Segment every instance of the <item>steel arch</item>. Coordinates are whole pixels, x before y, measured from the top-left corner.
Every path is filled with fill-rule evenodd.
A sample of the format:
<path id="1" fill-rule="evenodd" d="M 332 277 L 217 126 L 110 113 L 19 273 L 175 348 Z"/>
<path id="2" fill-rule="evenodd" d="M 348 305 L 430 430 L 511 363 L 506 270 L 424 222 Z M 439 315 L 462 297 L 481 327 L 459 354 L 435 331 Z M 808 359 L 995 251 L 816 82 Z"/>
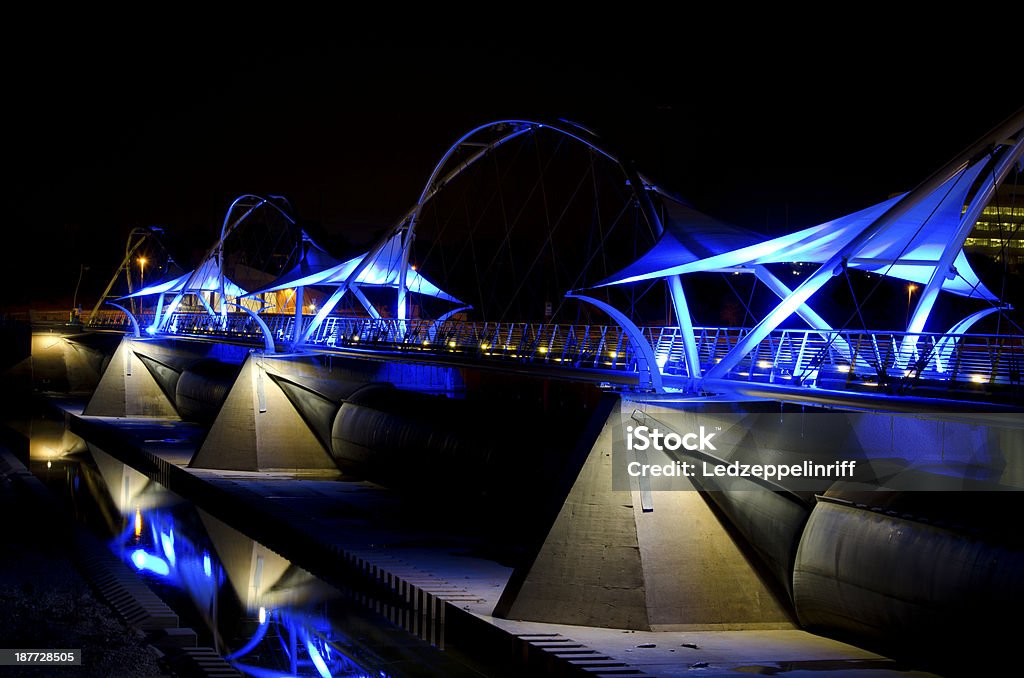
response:
<path id="1" fill-rule="evenodd" d="M 282 201 L 290 209 L 291 205 L 284 196 L 270 195 L 264 196 L 247 192 L 235 198 L 229 206 L 222 222 L 219 239 L 208 251 L 202 262 L 205 262 L 214 257 L 218 271 L 221 298 L 226 300 L 224 269 L 224 245 L 227 238 L 251 215 L 257 210 L 265 206 L 271 207 L 293 225 L 297 223 L 293 216 L 274 201 Z M 188 292 L 178 292 L 165 309 L 163 316 L 158 314 L 153 323 L 154 328 L 164 331 L 177 307 Z M 246 211 L 236 218 L 232 219 L 236 209 L 241 206 L 245 200 L 254 200 L 254 204 L 246 205 Z M 221 305 L 222 324 L 226 321 L 226 304 Z"/>
<path id="2" fill-rule="evenodd" d="M 467 169 L 506 143 L 527 134 L 543 130 L 548 130 L 581 144 L 618 166 L 623 173 L 640 208 L 656 236 L 660 236 L 664 230 L 662 220 L 649 193 L 662 191 L 630 164 L 622 160 L 590 131 L 570 121 L 548 122 L 516 118 L 492 121 L 478 126 L 465 133 L 448 148 L 434 167 L 416 202 L 374 246 L 360 264 L 331 297 L 302 335 L 303 342 L 315 331 L 342 296 L 390 239 L 397 234 L 402 233 L 402 257 L 399 267 L 399 277 L 396 304 L 396 318 L 400 321 L 407 319 L 407 269 L 417 224 L 424 206 L 442 189 Z M 678 276 L 671 276 L 667 280 L 677 321 L 683 338 L 687 365 L 691 375 L 699 377 L 701 372 L 688 304 Z M 454 154 L 487 129 L 495 131 L 499 135 L 485 143 L 475 143 L 476 151 L 452 168 L 447 168 Z"/>

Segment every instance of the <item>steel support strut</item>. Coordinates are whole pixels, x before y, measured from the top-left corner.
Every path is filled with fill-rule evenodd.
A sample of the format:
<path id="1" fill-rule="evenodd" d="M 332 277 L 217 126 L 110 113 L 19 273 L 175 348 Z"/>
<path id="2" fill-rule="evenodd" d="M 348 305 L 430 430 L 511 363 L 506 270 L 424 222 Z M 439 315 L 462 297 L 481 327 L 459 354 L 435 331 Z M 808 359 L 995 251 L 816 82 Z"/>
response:
<path id="1" fill-rule="evenodd" d="M 834 254 L 778 305 L 729 351 L 720 362 L 711 367 L 706 375 L 708 379 L 722 379 L 734 368 L 763 340 L 787 318 L 791 315 L 845 266 L 846 261 L 855 255 L 878 233 L 914 208 L 923 198 L 952 178 L 965 171 L 979 154 L 1019 131 L 1024 120 L 1024 109 L 995 128 L 932 175 L 916 188 L 898 201 Z"/>

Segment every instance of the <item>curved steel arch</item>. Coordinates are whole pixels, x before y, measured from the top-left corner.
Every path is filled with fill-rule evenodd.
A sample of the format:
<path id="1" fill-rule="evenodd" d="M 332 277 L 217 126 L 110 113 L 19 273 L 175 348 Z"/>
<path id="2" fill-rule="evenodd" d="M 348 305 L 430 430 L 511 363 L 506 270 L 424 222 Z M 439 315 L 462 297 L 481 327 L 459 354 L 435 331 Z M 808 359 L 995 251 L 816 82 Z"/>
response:
<path id="1" fill-rule="evenodd" d="M 242 194 L 235 198 L 230 205 L 226 213 L 223 221 L 218 245 L 222 246 L 227 236 L 255 211 L 265 205 L 272 207 L 293 225 L 297 223 L 291 215 L 271 200 L 281 200 L 290 208 L 290 203 L 282 196 L 271 195 L 265 196 L 254 194 Z M 230 222 L 232 214 L 241 201 L 247 199 L 255 199 L 257 203 L 250 206 L 245 213 L 233 222 Z"/>
<path id="2" fill-rule="evenodd" d="M 263 196 L 255 194 L 242 194 L 233 200 L 225 215 L 221 228 L 220 237 L 210 254 L 216 256 L 220 287 L 221 298 L 226 299 L 224 269 L 224 245 L 228 236 L 251 215 L 263 206 L 270 206 L 286 219 L 290 224 L 295 225 L 296 221 L 290 214 L 275 203 L 271 199 L 282 200 L 290 209 L 290 203 L 281 196 Z M 235 209 L 242 201 L 248 199 L 257 200 L 243 214 L 232 222 L 231 218 Z M 226 322 L 227 304 L 221 303 L 222 322 Z"/>
<path id="3" fill-rule="evenodd" d="M 635 351 L 637 359 L 637 369 L 639 376 L 639 383 L 641 387 L 648 386 L 658 393 L 664 393 L 663 378 L 653 348 L 640 329 L 623 313 L 606 302 L 588 296 L 571 293 L 567 293 L 565 297 L 574 299 L 591 304 L 605 312 L 619 324 L 629 337 L 631 345 Z M 644 382 L 645 374 L 648 381 Z"/>
<path id="4" fill-rule="evenodd" d="M 407 264 L 419 216 L 424 206 L 444 187 L 467 169 L 502 145 L 525 134 L 547 129 L 582 144 L 617 165 L 623 173 L 646 219 L 657 236 L 664 231 L 661 219 L 647 191 L 656 187 L 646 178 L 604 146 L 596 136 L 588 130 L 567 122 L 551 123 L 521 119 L 503 119 L 481 125 L 467 132 L 448 148 L 432 171 L 416 203 L 399 221 L 388 237 L 405 227 L 406 233 L 403 243 L 403 263 Z M 446 173 L 442 174 L 454 154 L 475 136 L 486 130 L 498 130 L 499 135 Z M 400 269 L 398 309 L 400 319 L 404 317 L 406 289 L 405 283 L 406 267 Z M 501 131 L 496 128 L 507 127 Z"/>
<path id="5" fill-rule="evenodd" d="M 406 319 L 408 290 L 406 279 L 409 259 L 418 220 L 423 207 L 445 186 L 467 169 L 502 145 L 525 134 L 547 129 L 585 146 L 618 166 L 623 173 L 642 212 L 657 238 L 664 232 L 664 225 L 648 191 L 661 191 L 634 167 L 605 146 L 593 133 L 583 127 L 567 121 L 547 122 L 524 119 L 502 119 L 478 126 L 461 136 L 443 155 L 432 171 L 415 205 L 404 215 L 371 252 L 375 254 L 393 235 L 404 230 L 402 257 L 399 269 L 396 316 L 400 321 Z M 699 378 L 701 370 L 687 301 L 678 275 L 667 279 L 677 321 L 684 341 L 684 350 L 689 374 Z M 454 154 L 475 136 L 486 130 L 495 130 L 500 134 L 450 170 L 443 172 Z M 358 267 L 345 284 L 346 288 L 362 271 Z"/>
<path id="6" fill-rule="evenodd" d="M 395 222 L 369 250 L 360 263 L 320 309 L 310 324 L 303 331 L 300 343 L 305 342 L 333 309 L 344 294 L 392 237 L 404 231 L 402 257 L 399 267 L 396 318 L 403 322 L 407 316 L 407 273 L 410 254 L 420 213 L 426 204 L 443 188 L 475 163 L 506 143 L 538 129 L 552 129 L 582 143 L 620 166 L 637 195 L 642 195 L 641 205 L 648 219 L 653 218 L 652 227 L 659 235 L 662 229 L 660 220 L 649 198 L 637 186 L 648 186 L 645 179 L 632 172 L 586 130 L 570 131 L 559 125 L 523 119 L 502 119 L 477 126 L 464 134 L 447 149 L 434 167 L 416 203 Z M 443 172 L 454 154 L 473 137 L 486 130 L 502 127 L 507 126 L 498 137 L 481 146 L 472 154 L 447 172 Z"/>
<path id="7" fill-rule="evenodd" d="M 1001 306 L 993 306 L 976 312 L 962 319 L 952 326 L 940 339 L 936 344 L 933 357 L 936 369 L 940 373 L 945 371 L 952 353 L 956 345 L 975 323 L 994 313 L 1005 309 Z"/>
<path id="8" fill-rule="evenodd" d="M 256 322 L 261 331 L 264 341 L 264 349 L 266 354 L 274 354 L 276 351 L 276 346 L 273 335 L 265 321 L 255 312 L 241 304 L 230 302 L 225 302 L 225 305 L 229 305 L 234 306 L 240 309 Z"/>
<path id="9" fill-rule="evenodd" d="M 100 307 L 104 304 L 121 272 L 125 270 L 128 286 L 128 294 L 132 292 L 131 276 L 126 274 L 132 257 L 148 239 L 153 239 L 167 254 L 167 250 L 158 236 L 164 229 L 154 226 L 138 227 L 131 229 L 125 244 L 125 253 L 120 265 L 93 307 L 90 316 L 90 320 L 96 318 Z M 129 305 L 134 309 L 134 299 Z"/>
<path id="10" fill-rule="evenodd" d="M 117 308 L 125 313 L 131 324 L 133 329 L 133 336 L 136 338 L 141 338 L 140 325 L 134 314 L 122 305 L 108 301 L 107 304 L 116 308 Z"/>
<path id="11" fill-rule="evenodd" d="M 224 267 L 224 244 L 227 238 L 250 216 L 257 210 L 265 206 L 271 207 L 293 225 L 297 223 L 294 217 L 286 210 L 277 204 L 275 200 L 283 202 L 290 210 L 291 206 L 288 200 L 282 196 L 272 195 L 263 196 L 251 193 L 247 193 L 238 196 L 230 204 L 223 219 L 219 238 L 215 244 L 210 248 L 202 261 L 205 262 L 214 257 L 217 265 L 221 298 L 226 299 L 223 265 Z M 163 316 L 155 317 L 153 326 L 163 331 L 169 322 L 171 317 L 184 296 L 190 292 L 184 291 L 178 293 L 167 306 Z M 234 212 L 245 200 L 254 200 L 255 204 L 247 205 L 246 211 L 236 218 L 232 219 Z M 226 322 L 227 304 L 221 304 L 222 323 Z"/>
<path id="12" fill-rule="evenodd" d="M 456 314 L 460 312 L 472 309 L 472 305 L 465 305 L 451 310 L 443 314 L 435 320 L 433 321 L 428 330 L 429 341 L 434 342 L 439 327 Z"/>

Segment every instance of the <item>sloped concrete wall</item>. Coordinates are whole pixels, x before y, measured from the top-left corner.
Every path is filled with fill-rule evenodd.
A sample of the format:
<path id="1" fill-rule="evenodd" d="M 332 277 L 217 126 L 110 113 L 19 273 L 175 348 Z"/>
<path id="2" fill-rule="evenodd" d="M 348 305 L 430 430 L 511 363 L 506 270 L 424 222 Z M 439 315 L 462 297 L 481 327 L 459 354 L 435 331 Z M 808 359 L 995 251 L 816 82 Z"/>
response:
<path id="1" fill-rule="evenodd" d="M 514 600 L 501 616 L 513 619 L 558 623 L 642 629 L 650 629 L 643 561 L 637 533 L 632 493 L 611 491 L 611 424 L 606 424 L 583 467 Z"/>
<path id="2" fill-rule="evenodd" d="M 75 393 L 86 393 L 93 390 L 99 382 L 113 345 L 102 337 L 98 340 L 89 341 L 89 335 L 37 331 L 31 334 L 30 359 L 33 387 L 45 391 L 65 391 Z"/>
<path id="3" fill-rule="evenodd" d="M 192 459 L 191 466 L 201 468 L 259 471 L 277 469 L 335 469 L 335 465 L 324 446 L 317 438 L 278 384 L 266 373 L 270 364 L 275 372 L 289 369 L 290 362 L 283 358 L 269 358 L 253 352 L 247 359 L 201 446 Z"/>
<path id="4" fill-rule="evenodd" d="M 145 349 L 145 343 L 126 336 L 118 346 L 83 413 L 88 416 L 178 418 L 175 408 L 153 376 L 135 353 L 136 348 Z"/>
<path id="5" fill-rule="evenodd" d="M 507 590 L 495 613 L 513 619 L 643 630 L 676 630 L 770 628 L 789 628 L 793 625 L 785 606 L 781 604 L 698 492 L 659 492 L 653 497 L 653 511 L 643 511 L 639 490 L 612 490 L 612 447 L 625 444 L 617 424 L 620 414 L 617 406 L 605 423 L 551 529 L 517 590 Z"/>

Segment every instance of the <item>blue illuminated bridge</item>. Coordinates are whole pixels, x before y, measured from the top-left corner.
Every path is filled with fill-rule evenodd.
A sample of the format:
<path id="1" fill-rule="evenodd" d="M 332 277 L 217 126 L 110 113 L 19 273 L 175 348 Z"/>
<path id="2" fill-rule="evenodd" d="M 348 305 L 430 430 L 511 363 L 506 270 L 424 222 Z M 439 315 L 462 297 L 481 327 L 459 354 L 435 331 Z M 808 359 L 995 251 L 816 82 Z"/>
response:
<path id="1" fill-rule="evenodd" d="M 187 593 L 199 615 L 238 615 L 237 633 L 213 635 L 216 651 L 246 675 L 366 675 L 378 660 L 358 653 L 366 629 L 379 631 L 386 675 L 427 675 L 392 657 L 425 657 L 446 667 L 429 675 L 538 675 L 682 675 L 692 669 L 769 674 L 790 671 L 891 675 L 961 660 L 964 675 L 1002 675 L 978 668 L 979 658 L 1013 662 L 1018 630 L 994 611 L 1024 607 L 1024 542 L 1020 522 L 1024 469 L 1021 384 L 1024 338 L 1017 308 L 1024 250 L 1024 114 L 1022 109 L 907 192 L 798 230 L 759 233 L 718 220 L 647 178 L 588 130 L 568 121 L 501 120 L 470 130 L 445 151 L 410 208 L 374 232 L 344 231 L 348 244 L 329 241 L 280 195 L 241 195 L 230 204 L 211 248 L 187 265 L 158 227 L 133 229 L 119 267 L 94 308 L 68 329 L 38 328 L 31 336 L 30 380 L 58 411 L 30 427 L 29 460 L 46 477 L 94 489 L 110 527 L 116 554 L 132 569 Z"/>
<path id="2" fill-rule="evenodd" d="M 475 366 L 602 383 L 649 392 L 720 393 L 815 398 L 831 392 L 890 398 L 1017 398 L 1024 359 L 1024 334 L 993 280 L 963 248 L 986 209 L 1001 202 L 1022 171 L 1024 112 L 1016 113 L 910 191 L 823 223 L 772 238 L 712 218 L 647 179 L 605 146 L 593 133 L 570 122 L 498 121 L 470 130 L 443 154 L 413 206 L 364 250 L 337 259 L 300 227 L 286 199 L 245 194 L 230 204 L 217 240 L 196 267 L 182 270 L 160 247 L 160 232 L 133 231 L 121 268 L 85 322 L 92 329 L 126 331 L 137 337 L 170 337 L 249 344 L 266 354 L 320 353 L 434 364 Z M 1010 228 L 1020 228 L 1018 206 L 1005 210 Z"/>

